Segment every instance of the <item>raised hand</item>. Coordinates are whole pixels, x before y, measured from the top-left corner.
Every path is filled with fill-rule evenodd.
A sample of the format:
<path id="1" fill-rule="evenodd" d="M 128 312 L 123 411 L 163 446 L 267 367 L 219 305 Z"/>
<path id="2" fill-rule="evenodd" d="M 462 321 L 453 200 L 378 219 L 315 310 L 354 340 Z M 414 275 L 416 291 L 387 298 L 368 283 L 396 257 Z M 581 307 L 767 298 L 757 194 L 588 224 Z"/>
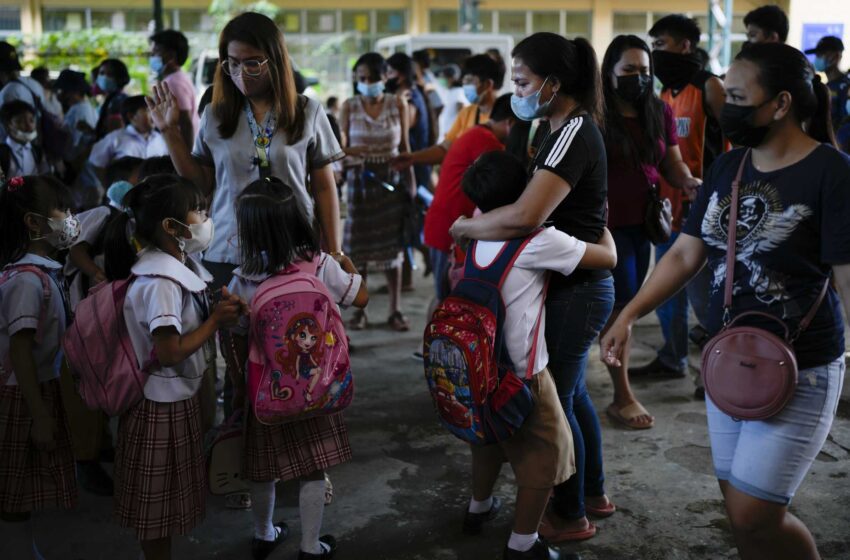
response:
<path id="1" fill-rule="evenodd" d="M 145 100 L 154 126 L 162 132 L 178 126 L 180 111 L 175 98 L 166 83 L 161 83 L 154 86 L 150 96 L 146 96 Z"/>

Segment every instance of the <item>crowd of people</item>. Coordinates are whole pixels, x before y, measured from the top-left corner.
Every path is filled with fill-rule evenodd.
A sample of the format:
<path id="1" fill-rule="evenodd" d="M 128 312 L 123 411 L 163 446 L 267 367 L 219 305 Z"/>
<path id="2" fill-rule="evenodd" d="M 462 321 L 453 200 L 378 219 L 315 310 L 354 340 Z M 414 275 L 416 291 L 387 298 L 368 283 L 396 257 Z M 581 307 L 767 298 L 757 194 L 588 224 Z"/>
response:
<path id="1" fill-rule="evenodd" d="M 503 507 L 493 489 L 503 461 L 510 462 L 518 484 L 514 524 L 503 558 L 575 559 L 551 545 L 592 538 L 617 507 L 606 491 L 601 427 L 585 378 L 595 341 L 615 387 L 605 414 L 625 429 L 650 430 L 656 421 L 630 388 L 630 377 L 687 377 L 689 342 L 702 347 L 729 322 L 723 284 L 731 276 L 734 314 L 753 311 L 753 325 L 782 336 L 770 315 L 796 327 L 815 303 L 815 310 L 791 340 L 801 380 L 788 406 L 767 420 L 740 420 L 719 408 L 697 378 L 695 396 L 706 399 L 713 463 L 739 553 L 742 559 L 819 559 L 813 535 L 787 508 L 829 433 L 845 373 L 842 305 L 850 310 L 850 190 L 850 104 L 850 77 L 841 71 L 842 39 L 825 36 L 806 54 L 786 44 L 789 20 L 778 6 L 763 6 L 745 16 L 748 40 L 722 78 L 708 69 L 696 21 L 681 14 L 665 15 L 648 30 L 649 43 L 634 35 L 616 36 L 600 59 L 588 40 L 538 32 L 518 42 L 508 63 L 494 50 L 434 69 L 427 53 L 362 54 L 351 67 L 352 96 L 322 104 L 303 94 L 278 25 L 260 13 L 242 13 L 222 28 L 215 81 L 199 103 L 184 65 L 190 53 L 185 35 L 169 29 L 150 36 L 151 95 L 129 95 L 130 74 L 121 59 L 105 59 L 88 75 L 64 68 L 52 82 L 43 67 L 24 78 L 18 52 L 0 41 L 0 518 L 14 529 L 4 547 L 14 559 L 40 558 L 31 515 L 47 508 L 74 509 L 78 485 L 98 495 L 113 495 L 116 522 L 134 531 L 146 560 L 171 559 L 171 540 L 202 525 L 207 491 L 204 437 L 214 426 L 219 402 L 227 419 L 245 410 L 242 476 L 250 490 L 227 498 L 229 507 L 250 508 L 254 522 L 251 557 L 264 560 L 290 533 L 286 523 L 273 520 L 276 482 L 299 480 L 300 559 L 331 558 L 338 545 L 320 530 L 329 486 L 326 471 L 353 458 L 342 412 L 269 426 L 254 415 L 245 371 L 258 331 L 248 312 L 265 282 L 286 271 L 310 269 L 337 305 L 356 308 L 346 328 L 369 329 L 367 272 L 384 272 L 389 300 L 388 329 L 410 330 L 402 301 L 421 251 L 434 289 L 428 320 L 471 270 L 503 269 L 498 286 L 505 307 L 501 334 L 513 371 L 524 372 L 535 408 L 511 437 L 471 448 L 472 489 L 462 523 L 465 534 L 479 534 Z M 85 407 L 60 344 L 92 287 L 129 280 L 121 309 L 135 360 L 150 372 L 140 400 L 123 413 L 113 435 L 106 414 Z M 293 344 L 293 376 L 309 380 L 308 403 L 321 365 L 312 348 L 336 343 L 302 316 L 279 345 Z M 656 310 L 665 342 L 651 363 L 630 368 L 629 353 L 633 323 Z M 726 258 L 731 228 L 737 236 L 734 258 Z M 228 367 L 220 377 L 214 363 L 220 353 Z M 115 461 L 112 478 L 100 462 Z M 502 93 L 508 74 L 512 93 Z M 416 358 L 429 362 L 427 347 Z"/>

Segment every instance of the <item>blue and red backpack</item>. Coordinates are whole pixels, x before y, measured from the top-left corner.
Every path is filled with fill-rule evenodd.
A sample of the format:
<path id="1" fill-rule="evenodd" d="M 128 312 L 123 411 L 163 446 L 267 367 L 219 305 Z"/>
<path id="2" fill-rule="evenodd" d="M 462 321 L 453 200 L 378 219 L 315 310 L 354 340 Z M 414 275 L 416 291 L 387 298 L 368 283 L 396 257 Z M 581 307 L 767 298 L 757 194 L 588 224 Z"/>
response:
<path id="1" fill-rule="evenodd" d="M 476 243 L 472 243 L 466 254 L 463 276 L 447 298 L 438 306 L 426 328 L 424 338 L 424 357 L 425 377 L 442 424 L 458 438 L 473 444 L 488 444 L 506 440 L 517 431 L 534 408 L 534 402 L 528 383 L 532 377 L 542 312 L 542 304 L 535 327 L 534 341 L 525 374 L 522 378 L 515 370 L 506 347 L 503 328 L 506 311 L 500 290 L 516 259 L 537 232 L 527 237 L 506 242 L 495 260 L 485 268 L 478 267 L 474 259 Z"/>

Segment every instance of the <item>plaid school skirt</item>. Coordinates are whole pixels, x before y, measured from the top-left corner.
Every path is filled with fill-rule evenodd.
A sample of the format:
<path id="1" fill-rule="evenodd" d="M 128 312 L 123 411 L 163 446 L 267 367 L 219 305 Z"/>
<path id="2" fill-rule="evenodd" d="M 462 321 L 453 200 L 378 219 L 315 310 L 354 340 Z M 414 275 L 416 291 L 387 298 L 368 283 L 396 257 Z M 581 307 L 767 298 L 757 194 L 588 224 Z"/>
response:
<path id="1" fill-rule="evenodd" d="M 43 452 L 36 449 L 31 438 L 32 418 L 19 386 L 5 386 L 0 389 L 0 513 L 22 513 L 51 508 L 70 509 L 76 505 L 77 497 L 75 466 L 67 417 L 61 398 L 59 380 L 55 379 L 40 384 L 42 398 L 56 425 L 56 450 Z"/>
<path id="2" fill-rule="evenodd" d="M 119 426 L 114 478 L 115 485 L 114 514 L 121 526 L 134 529 L 139 540 L 150 540 L 187 534 L 203 521 L 205 513 L 206 482 L 205 461 L 202 448 L 201 415 L 198 395 L 186 400 L 170 403 L 159 403 L 145 399 L 122 416 Z"/>
<path id="3" fill-rule="evenodd" d="M 253 411 L 248 410 L 245 443 L 245 460 L 244 477 L 251 481 L 292 480 L 349 461 L 352 456 L 347 430 L 341 413 L 329 416 L 324 416 L 296 422 L 270 426 L 259 423 L 254 416 Z"/>

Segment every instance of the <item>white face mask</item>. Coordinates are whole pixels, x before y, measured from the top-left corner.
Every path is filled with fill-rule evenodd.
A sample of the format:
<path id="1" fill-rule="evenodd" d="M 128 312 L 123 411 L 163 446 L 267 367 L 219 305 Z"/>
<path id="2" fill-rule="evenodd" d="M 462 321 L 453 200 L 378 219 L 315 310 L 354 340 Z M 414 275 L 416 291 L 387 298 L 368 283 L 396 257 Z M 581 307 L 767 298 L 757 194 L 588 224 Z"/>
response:
<path id="1" fill-rule="evenodd" d="M 77 218 L 68 210 L 66 210 L 66 217 L 61 219 L 55 218 L 51 218 L 38 214 L 33 214 L 42 218 L 46 219 L 50 230 L 49 234 L 31 237 L 31 240 L 45 240 L 52 246 L 58 250 L 63 250 L 72 246 L 79 237 L 81 231 L 81 227 Z"/>
<path id="2" fill-rule="evenodd" d="M 203 223 L 187 225 L 177 220 L 173 220 L 187 229 L 193 237 L 187 239 L 179 235 L 175 236 L 181 251 L 190 254 L 200 253 L 206 251 L 213 240 L 214 234 L 214 225 L 211 219 L 207 218 Z"/>
<path id="3" fill-rule="evenodd" d="M 24 144 L 32 142 L 37 139 L 38 135 L 37 131 L 35 130 L 28 132 L 24 132 L 14 127 L 10 127 L 9 132 L 10 136 L 15 140 L 19 142 Z"/>
<path id="4" fill-rule="evenodd" d="M 247 95 L 246 92 L 246 87 L 244 81 L 243 74 L 239 73 L 241 74 L 235 75 L 231 75 L 230 77 L 233 83 L 236 87 L 243 95 Z"/>

